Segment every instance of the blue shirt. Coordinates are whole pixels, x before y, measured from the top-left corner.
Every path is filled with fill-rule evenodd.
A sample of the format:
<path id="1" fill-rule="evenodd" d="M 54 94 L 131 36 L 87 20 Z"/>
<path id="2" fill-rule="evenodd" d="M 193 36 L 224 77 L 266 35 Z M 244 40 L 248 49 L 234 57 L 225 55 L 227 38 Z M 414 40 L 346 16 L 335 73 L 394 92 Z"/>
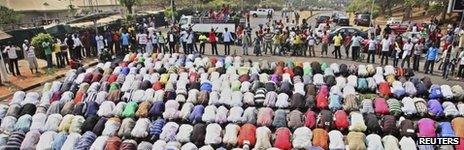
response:
<path id="1" fill-rule="evenodd" d="M 122 45 L 129 45 L 129 38 L 130 38 L 128 33 L 123 33 L 121 37 L 122 41 Z"/>
<path id="2" fill-rule="evenodd" d="M 438 54 L 438 48 L 430 47 L 427 52 L 426 59 L 429 60 L 435 60 L 437 58 Z"/>

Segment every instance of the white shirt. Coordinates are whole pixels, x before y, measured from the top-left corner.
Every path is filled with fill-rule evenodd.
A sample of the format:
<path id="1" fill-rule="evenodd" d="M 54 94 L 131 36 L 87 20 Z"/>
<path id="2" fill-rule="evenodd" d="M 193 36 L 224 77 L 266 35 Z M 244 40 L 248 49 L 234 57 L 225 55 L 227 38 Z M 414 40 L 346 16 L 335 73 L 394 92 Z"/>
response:
<path id="1" fill-rule="evenodd" d="M 223 38 L 224 42 L 229 42 L 233 41 L 233 36 L 232 38 L 231 32 L 227 31 L 225 32 L 223 32 Z"/>
<path id="2" fill-rule="evenodd" d="M 389 51 L 390 47 L 390 41 L 387 39 L 383 39 L 382 42 L 382 51 L 384 52 L 385 51 Z"/>
<path id="3" fill-rule="evenodd" d="M 371 39 L 372 40 L 369 40 L 368 50 L 375 50 L 376 48 L 375 49 L 376 43 L 376 41 Z"/>
<path id="4" fill-rule="evenodd" d="M 186 42 L 188 44 L 192 44 L 193 42 L 193 37 L 194 37 L 193 33 L 186 33 L 185 43 Z"/>
<path id="5" fill-rule="evenodd" d="M 174 42 L 174 35 L 173 34 L 169 34 L 169 42 Z"/>
<path id="6" fill-rule="evenodd" d="M 74 41 L 74 45 L 73 46 L 75 47 L 83 45 L 82 44 L 79 38 L 75 37 L 72 39 Z"/>
<path id="7" fill-rule="evenodd" d="M 4 50 L 4 52 L 7 52 L 8 54 L 8 58 L 10 59 L 14 59 L 18 58 L 17 55 L 16 51 L 16 47 L 6 46 Z"/>
<path id="8" fill-rule="evenodd" d="M 312 45 L 311 46 L 315 45 L 315 38 L 311 36 L 308 36 L 307 40 L 308 38 L 308 45 Z"/>
<path id="9" fill-rule="evenodd" d="M 138 34 L 137 37 L 140 45 L 141 44 L 147 44 L 148 39 L 147 38 L 147 34 L 141 33 L 143 34 Z"/>
<path id="10" fill-rule="evenodd" d="M 406 43 L 403 45 L 403 49 L 404 53 L 403 51 L 403 56 L 408 55 L 410 55 L 411 51 L 412 51 L 413 45 L 412 43 Z"/>
<path id="11" fill-rule="evenodd" d="M 384 149 L 382 145 L 381 137 L 379 135 L 375 134 L 369 134 L 366 138 L 367 149 L 370 150 L 382 150 Z"/>
<path id="12" fill-rule="evenodd" d="M 401 147 L 402 150 L 417 150 L 417 147 L 415 146 L 416 144 L 414 140 L 410 137 L 402 137 L 399 143 Z"/>

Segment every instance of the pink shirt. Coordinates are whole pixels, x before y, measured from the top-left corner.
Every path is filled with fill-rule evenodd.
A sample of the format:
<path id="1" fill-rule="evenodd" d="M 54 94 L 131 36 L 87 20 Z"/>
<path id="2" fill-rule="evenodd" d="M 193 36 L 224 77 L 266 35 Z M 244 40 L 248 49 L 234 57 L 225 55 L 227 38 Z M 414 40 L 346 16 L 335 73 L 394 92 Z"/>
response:
<path id="1" fill-rule="evenodd" d="M 421 137 L 436 137 L 435 128 L 435 121 L 431 119 L 427 118 L 423 118 L 418 121 L 418 125 L 419 131 L 418 136 Z"/>
<path id="2" fill-rule="evenodd" d="M 323 35 L 322 38 L 322 43 L 324 44 L 328 44 L 329 42 L 329 36 L 327 35 Z"/>

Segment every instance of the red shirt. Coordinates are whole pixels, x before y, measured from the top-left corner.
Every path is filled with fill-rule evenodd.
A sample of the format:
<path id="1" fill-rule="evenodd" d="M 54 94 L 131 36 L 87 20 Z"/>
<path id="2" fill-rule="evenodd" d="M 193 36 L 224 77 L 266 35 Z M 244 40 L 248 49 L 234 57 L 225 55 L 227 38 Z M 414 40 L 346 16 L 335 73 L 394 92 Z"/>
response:
<path id="1" fill-rule="evenodd" d="M 208 41 L 212 43 L 218 42 L 216 40 L 216 34 L 214 32 L 210 32 L 208 36 Z"/>

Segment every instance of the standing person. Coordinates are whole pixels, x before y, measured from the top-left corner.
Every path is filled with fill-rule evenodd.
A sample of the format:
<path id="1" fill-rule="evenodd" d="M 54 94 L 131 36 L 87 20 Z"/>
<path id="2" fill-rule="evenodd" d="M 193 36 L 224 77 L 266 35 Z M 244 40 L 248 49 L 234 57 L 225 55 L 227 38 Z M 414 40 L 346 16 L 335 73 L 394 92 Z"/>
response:
<path id="1" fill-rule="evenodd" d="M 97 45 L 97 56 L 101 56 L 100 55 L 102 52 L 105 46 L 104 41 L 104 37 L 100 34 L 99 33 L 95 36 L 95 40 Z"/>
<path id="2" fill-rule="evenodd" d="M 409 40 L 403 45 L 402 63 L 401 65 L 402 69 L 404 67 L 404 63 L 407 62 L 407 67 L 410 68 L 410 59 L 413 48 L 413 42 L 412 44 L 411 39 L 407 39 Z"/>
<path id="3" fill-rule="evenodd" d="M 393 66 L 396 67 L 398 66 L 398 63 L 401 56 L 399 55 L 401 55 L 401 51 L 402 51 L 400 47 L 400 45 L 398 41 L 396 41 L 394 47 L 394 57 L 393 55 L 394 59 Z"/>
<path id="4" fill-rule="evenodd" d="M 81 60 L 83 59 L 82 54 L 82 43 L 79 38 L 78 35 L 74 34 L 73 35 L 73 40 L 72 38 L 74 45 L 73 44 L 74 49 L 73 47 L 75 54 L 74 54 L 77 58 L 77 59 Z M 90 58 L 90 55 L 89 56 Z"/>
<path id="5" fill-rule="evenodd" d="M 212 55 L 219 55 L 218 53 L 217 46 L 217 42 L 216 31 L 215 29 L 211 29 L 211 32 L 209 32 L 208 37 L 208 41 L 211 45 L 212 53 Z"/>
<path id="6" fill-rule="evenodd" d="M 173 32 L 172 30 L 168 32 L 168 38 L 169 50 L 171 54 L 176 52 L 176 49 L 175 48 L 177 40 L 176 40 L 177 38 L 174 32 L 174 30 Z"/>
<path id="7" fill-rule="evenodd" d="M 138 48 L 137 52 L 145 53 L 145 49 L 148 42 L 148 36 L 147 32 L 143 31 L 141 32 L 136 35 L 136 39 L 138 42 Z"/>
<path id="8" fill-rule="evenodd" d="M 231 32 L 228 31 L 228 28 L 224 28 L 224 31 L 222 35 L 223 37 L 224 47 L 225 55 L 230 55 L 230 46 L 234 40 L 232 36 Z"/>
<path id="9" fill-rule="evenodd" d="M 443 79 L 447 79 L 448 80 L 449 71 L 451 66 L 451 54 L 453 46 L 452 44 L 450 45 L 449 45 L 443 55 L 445 55 L 443 66 L 443 70 L 442 75 Z"/>
<path id="10" fill-rule="evenodd" d="M 369 63 L 370 60 L 372 64 L 375 63 L 375 55 L 377 42 L 375 40 L 373 36 L 372 36 L 370 40 L 368 42 L 368 54 L 367 61 L 365 62 Z"/>
<path id="11" fill-rule="evenodd" d="M 354 61 L 358 60 L 358 58 L 360 51 L 361 44 L 364 39 L 360 36 L 356 34 L 355 34 L 352 39 L 352 45 L 351 43 L 352 53 L 352 60 Z"/>
<path id="12" fill-rule="evenodd" d="M 426 54 L 426 61 L 424 65 L 424 73 L 427 74 L 433 74 L 434 64 L 435 62 L 438 58 L 438 46 L 439 45 L 435 44 L 433 46 L 429 48 Z"/>
<path id="13" fill-rule="evenodd" d="M 271 53 L 273 54 L 271 55 L 276 55 L 276 51 L 277 52 L 281 51 L 282 47 L 283 39 L 283 33 L 279 33 L 275 34 L 273 38 L 274 48 Z M 248 37 L 248 39 L 251 39 L 251 37 Z M 280 32 L 282 31 L 277 31 Z"/>
<path id="14" fill-rule="evenodd" d="M 464 78 L 464 54 L 463 48 L 461 46 L 460 50 L 461 48 L 461 51 L 457 59 L 458 59 L 457 61 L 459 62 L 458 73 L 457 72 L 458 79 L 460 79 Z"/>
<path id="15" fill-rule="evenodd" d="M 419 71 L 419 64 L 422 52 L 422 51 L 424 48 L 423 42 L 421 41 L 420 41 L 414 46 L 414 50 L 413 65 L 413 70 L 415 71 Z"/>
<path id="16" fill-rule="evenodd" d="M 9 43 L 8 46 L 7 46 L 4 48 L 3 53 L 7 53 L 8 54 L 9 62 L 9 69 L 13 76 L 21 76 L 21 75 L 18 64 L 18 58 L 16 50 L 16 46 L 15 46 L 11 43 Z M 27 41 L 28 40 L 24 41 L 27 42 Z M 15 70 L 16 68 L 16 72 Z"/>
<path id="17" fill-rule="evenodd" d="M 152 43 L 152 39 L 151 38 L 147 38 L 147 44 L 145 46 L 145 53 L 146 53 L 151 56 L 153 53 L 154 48 Z"/>
<path id="18" fill-rule="evenodd" d="M 155 34 L 153 30 L 152 32 L 154 33 L 150 33 L 149 31 L 149 36 L 148 38 L 151 42 L 146 43 L 152 45 L 153 50 L 152 53 L 155 52 L 153 53 L 158 53 L 158 47 L 159 49 L 158 44 L 158 37 L 156 33 Z"/>
<path id="19" fill-rule="evenodd" d="M 256 34 L 257 35 L 254 39 L 253 41 L 254 53 L 257 55 L 255 56 L 260 56 L 261 54 L 261 42 L 259 36 L 258 37 L 259 33 L 257 31 Z"/>
<path id="20" fill-rule="evenodd" d="M 348 32 L 344 39 L 344 41 L 343 39 L 344 43 L 343 46 L 344 44 L 346 59 L 350 58 L 349 57 L 349 51 L 351 46 L 352 38 L 351 34 L 349 33 Z"/>
<path id="21" fill-rule="evenodd" d="M 205 45 L 206 43 L 208 38 L 207 37 L 205 34 L 200 34 L 199 38 L 200 44 L 200 48 L 199 50 L 200 54 L 204 55 L 205 53 Z"/>
<path id="22" fill-rule="evenodd" d="M 316 39 L 317 38 L 315 38 L 313 33 L 309 33 L 309 35 L 306 40 L 307 40 L 308 45 L 307 49 L 308 49 L 309 56 L 312 57 L 316 57 L 314 47 L 315 49 Z M 305 55 L 306 57 L 306 54 Z"/>
<path id="23" fill-rule="evenodd" d="M 57 38 L 56 37 L 55 42 L 53 45 L 53 53 L 55 53 L 55 55 L 57 67 L 61 68 L 64 67 L 63 61 L 64 62 L 62 59 L 61 48 L 61 41 Z"/>
<path id="24" fill-rule="evenodd" d="M 91 52 L 93 48 L 92 49 L 92 44 L 90 34 L 88 31 L 85 31 L 82 36 L 82 44 L 84 48 L 85 56 L 90 57 L 92 53 Z M 66 44 L 69 46 L 70 50 L 71 53 L 72 51 L 72 54 L 76 54 L 74 52 L 74 41 L 72 41 L 72 44 L 68 43 L 67 39 L 66 41 L 65 39 Z M 70 34 L 69 39 L 73 40 L 72 36 Z"/>
<path id="25" fill-rule="evenodd" d="M 384 66 L 382 65 L 388 65 L 389 58 L 390 54 L 389 55 L 390 50 L 390 46 L 391 44 L 389 38 L 388 40 L 388 36 L 384 36 L 384 39 L 382 39 L 381 44 L 382 49 L 381 50 L 381 65 Z M 385 64 L 384 63 L 385 61 Z"/>
<path id="26" fill-rule="evenodd" d="M 334 50 L 336 60 L 337 58 L 341 59 L 341 55 L 340 48 L 342 44 L 343 36 L 342 38 L 341 33 L 337 33 L 339 34 L 337 35 L 333 38 L 334 46 Z"/>
<path id="27" fill-rule="evenodd" d="M 130 36 L 130 34 L 125 30 L 124 29 L 123 34 L 122 32 L 120 39 L 121 37 L 122 53 L 121 52 L 122 56 L 125 56 L 123 55 L 129 52 Z"/>
<path id="28" fill-rule="evenodd" d="M 115 52 L 113 52 L 114 46 L 114 42 L 112 37 L 112 33 L 110 29 L 107 29 L 104 35 L 105 41 L 106 39 L 106 44 L 109 52 L 111 55 Z"/>
<path id="29" fill-rule="evenodd" d="M 44 53 L 46 57 L 47 64 L 47 68 L 49 69 L 53 67 L 52 56 L 51 45 L 49 41 L 43 41 L 41 44 L 42 47 L 44 51 Z"/>
<path id="30" fill-rule="evenodd" d="M 321 56 L 324 57 L 325 55 L 325 58 L 328 54 L 327 55 L 328 51 L 329 39 L 329 34 L 328 36 L 327 32 L 324 31 L 324 32 L 321 38 L 322 38 L 321 41 L 322 39 L 321 51 L 322 49 L 321 54 Z"/>
<path id="31" fill-rule="evenodd" d="M 266 55 L 268 51 L 268 48 L 270 53 L 272 53 L 273 49 L 272 51 L 273 48 L 272 47 L 272 39 L 274 35 L 272 32 L 271 33 L 269 27 L 267 30 L 266 28 L 266 33 L 265 33 L 263 38 L 264 40 L 264 48 L 263 50 Z"/>
<path id="32" fill-rule="evenodd" d="M 73 34 L 69 34 L 65 39 L 65 43 L 67 47 L 67 50 L 63 51 L 62 50 L 62 54 L 65 60 L 67 60 L 66 63 L 69 63 L 68 52 L 72 54 L 70 55 L 74 55 L 74 57 L 76 57 L 74 49 L 74 41 L 72 35 Z M 89 41 L 90 43 L 90 38 Z M 90 47 L 89 50 L 90 52 Z M 66 51 L 66 56 L 65 54 Z"/>
<path id="33" fill-rule="evenodd" d="M 249 55 L 248 51 L 249 45 L 250 47 L 251 40 L 249 36 L 248 35 L 242 34 L 242 47 L 243 51 L 242 54 L 245 55 Z"/>
<path id="34" fill-rule="evenodd" d="M 37 59 L 35 55 L 34 47 L 32 45 L 31 46 L 27 40 L 26 40 L 24 44 L 23 43 L 24 57 L 28 62 L 29 68 L 31 71 L 32 74 L 35 69 L 36 73 L 40 73 L 38 71 L 38 66 Z"/>
<path id="35" fill-rule="evenodd" d="M 183 29 L 181 29 L 181 31 L 179 35 L 179 43 L 180 43 L 183 50 L 185 54 L 187 54 L 187 50 L 188 51 L 186 39 L 188 35 L 187 31 L 186 31 Z"/>
<path id="36" fill-rule="evenodd" d="M 114 31 L 113 33 L 112 31 L 112 39 L 114 46 L 114 52 L 110 53 L 113 55 L 121 55 L 121 50 L 120 37 L 120 33 L 118 31 Z"/>
<path id="37" fill-rule="evenodd" d="M 159 49 L 159 53 L 167 53 L 168 49 L 166 45 L 166 40 L 162 33 L 161 32 L 160 30 L 158 33 L 158 42 L 159 46 L 158 44 Z"/>
<path id="38" fill-rule="evenodd" d="M 186 36 L 184 40 L 185 40 L 186 44 L 186 49 L 183 50 L 185 50 L 184 53 L 187 54 L 193 54 L 194 50 L 194 36 L 195 36 L 191 30 L 189 30 L 186 32 Z"/>
<path id="39" fill-rule="evenodd" d="M 293 44 L 293 50 L 294 50 L 292 55 L 296 56 L 300 56 L 302 55 L 301 51 L 302 53 L 301 49 L 303 41 L 302 42 L 300 34 L 296 34 L 294 37 Z"/>

